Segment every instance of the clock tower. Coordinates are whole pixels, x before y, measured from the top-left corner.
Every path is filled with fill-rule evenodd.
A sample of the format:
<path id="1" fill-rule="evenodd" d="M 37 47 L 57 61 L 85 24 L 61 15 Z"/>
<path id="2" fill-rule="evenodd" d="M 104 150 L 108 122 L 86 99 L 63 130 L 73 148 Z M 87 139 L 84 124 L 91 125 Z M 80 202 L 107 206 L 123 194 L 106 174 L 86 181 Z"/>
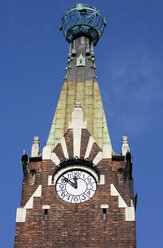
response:
<path id="1" fill-rule="evenodd" d="M 123 136 L 122 141 L 122 150 L 121 154 L 117 154 L 112 147 L 95 72 L 95 60 L 94 47 L 99 40 L 104 30 L 106 23 L 100 12 L 96 8 L 86 4 L 78 4 L 66 12 L 61 21 L 60 28 L 69 44 L 68 63 L 62 89 L 52 123 L 47 142 L 41 154 L 39 150 L 39 137 L 34 137 L 30 157 L 24 152 L 21 159 L 24 174 L 23 183 L 21 205 L 17 210 L 16 221 L 15 244 L 14 248 L 31 248 L 35 247 L 40 248 L 58 248 L 62 247 L 73 248 L 85 248 L 89 247 L 100 248 L 136 248 L 135 221 L 135 217 L 136 197 L 134 196 L 132 170 L 132 156 L 129 148 L 127 136 Z"/>

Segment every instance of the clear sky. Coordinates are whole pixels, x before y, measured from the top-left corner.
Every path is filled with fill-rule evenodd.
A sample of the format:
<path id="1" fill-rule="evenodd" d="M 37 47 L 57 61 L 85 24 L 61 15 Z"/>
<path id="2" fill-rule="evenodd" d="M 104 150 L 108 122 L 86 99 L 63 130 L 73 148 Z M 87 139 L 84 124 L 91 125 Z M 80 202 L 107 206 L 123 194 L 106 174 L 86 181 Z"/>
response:
<path id="1" fill-rule="evenodd" d="M 163 203 L 162 184 L 163 166 L 162 162 L 163 112 L 163 18 L 163 0 L 92 0 L 84 2 L 96 6 L 106 18 L 107 26 L 104 33 L 95 49 L 96 59 L 96 71 L 113 148 L 117 153 L 121 153 L 121 140 L 123 135 L 127 135 L 133 158 L 133 171 L 135 182 L 135 190 L 138 194 L 138 202 L 136 214 L 137 240 L 137 248 L 144 248 L 163 247 L 163 220 L 162 207 Z M 22 181 L 23 175 L 20 160 L 24 148 L 30 156 L 33 137 L 39 135 L 41 150 L 45 146 L 65 74 L 65 69 L 67 62 L 68 45 L 59 29 L 60 20 L 65 11 L 75 5 L 79 1 L 71 0 L 0 0 L 0 81 L 1 85 L 0 96 L 0 114 L 1 118 L 0 125 L 1 152 L 0 179 L 0 211 L 1 215 L 0 228 L 0 248 L 13 248 L 14 242 L 16 208 L 20 206 Z"/>

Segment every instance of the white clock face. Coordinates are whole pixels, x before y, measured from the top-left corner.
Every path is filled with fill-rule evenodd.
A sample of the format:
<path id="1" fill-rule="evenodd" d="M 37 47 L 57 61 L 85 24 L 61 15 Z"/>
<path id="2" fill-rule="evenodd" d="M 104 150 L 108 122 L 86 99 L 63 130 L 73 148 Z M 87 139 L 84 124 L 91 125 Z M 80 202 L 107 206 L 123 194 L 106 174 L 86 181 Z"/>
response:
<path id="1" fill-rule="evenodd" d="M 65 201 L 69 202 L 70 203 L 80 203 L 88 200 L 95 194 L 96 188 L 96 182 L 93 176 L 90 174 L 84 171 L 78 170 L 73 170 L 62 174 L 59 178 L 56 184 L 56 191 L 60 198 L 61 198 Z"/>

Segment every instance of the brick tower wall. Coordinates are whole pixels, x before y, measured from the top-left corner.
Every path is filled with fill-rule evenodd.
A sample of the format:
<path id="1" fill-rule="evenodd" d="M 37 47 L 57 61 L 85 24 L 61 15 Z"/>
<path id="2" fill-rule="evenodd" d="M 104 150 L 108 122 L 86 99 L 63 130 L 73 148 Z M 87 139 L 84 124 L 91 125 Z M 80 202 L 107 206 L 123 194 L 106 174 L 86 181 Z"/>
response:
<path id="1" fill-rule="evenodd" d="M 31 197 L 41 184 L 41 194 L 36 194 L 33 198 L 33 204 L 26 212 L 25 222 L 17 222 L 16 226 L 15 241 L 15 248 L 31 248 L 35 247 L 40 248 L 78 247 L 82 248 L 91 247 L 99 248 L 103 247 L 120 248 L 132 248 L 136 247 L 135 227 L 135 222 L 131 217 L 129 212 L 133 209 L 131 203 L 131 182 L 129 177 L 124 174 L 126 165 L 123 156 L 113 156 L 112 158 L 102 159 L 97 165 L 98 170 L 105 180 L 101 183 L 99 183 L 95 194 L 91 199 L 85 202 L 78 204 L 69 203 L 62 200 L 57 194 L 54 185 L 49 185 L 49 175 L 52 175 L 57 165 L 50 159 L 31 158 L 31 160 L 27 167 L 28 175 L 24 177 L 23 185 L 21 206 L 22 210 Z M 84 155 L 90 135 L 86 129 L 82 130 L 81 145 L 81 154 Z M 65 135 L 68 153 L 72 156 L 73 146 L 73 138 L 72 131 L 70 129 Z M 97 153 L 101 151 L 99 147 L 94 142 L 88 159 L 93 160 Z M 59 143 L 53 151 L 61 161 L 64 159 L 62 146 Z M 106 208 L 106 220 L 103 220 L 103 208 Z M 34 179 L 30 174 L 34 171 Z M 47 211 L 47 216 L 45 221 L 45 211 Z M 114 194 L 116 189 L 119 195 Z M 120 205 L 125 202 L 126 206 Z"/>

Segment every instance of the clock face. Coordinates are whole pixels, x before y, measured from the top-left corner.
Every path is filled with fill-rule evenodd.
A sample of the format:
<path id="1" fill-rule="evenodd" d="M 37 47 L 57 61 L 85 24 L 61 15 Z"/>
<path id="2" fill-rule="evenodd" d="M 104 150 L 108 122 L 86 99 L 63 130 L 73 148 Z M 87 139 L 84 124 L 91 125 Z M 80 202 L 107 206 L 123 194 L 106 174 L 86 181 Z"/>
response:
<path id="1" fill-rule="evenodd" d="M 80 203 L 89 200 L 95 193 L 97 185 L 96 186 L 96 181 L 92 175 L 87 172 L 80 170 L 73 170 L 62 174 L 59 178 L 56 184 L 56 191 L 60 198 L 70 203 Z"/>

